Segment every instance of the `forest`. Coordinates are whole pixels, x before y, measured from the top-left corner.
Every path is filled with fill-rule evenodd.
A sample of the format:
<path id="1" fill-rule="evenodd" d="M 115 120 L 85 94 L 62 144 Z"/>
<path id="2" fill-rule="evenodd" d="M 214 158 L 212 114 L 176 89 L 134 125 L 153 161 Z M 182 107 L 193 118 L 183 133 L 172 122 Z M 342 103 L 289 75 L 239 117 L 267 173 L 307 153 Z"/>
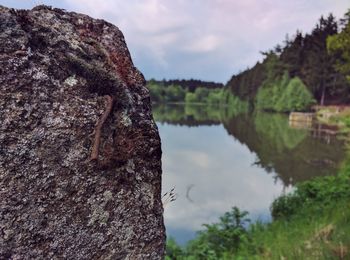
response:
<path id="1" fill-rule="evenodd" d="M 349 40 L 350 36 L 349 31 L 350 12 L 347 12 L 344 17 L 338 22 L 332 14 L 325 18 L 322 16 L 310 33 L 304 34 L 298 30 L 292 38 L 287 36 L 283 44 L 279 44 L 272 49 L 266 52 L 262 52 L 264 58 L 262 62 L 258 62 L 255 66 L 232 77 L 226 85 L 233 93 L 241 99 L 256 104 L 257 108 L 278 111 L 283 110 L 280 103 L 286 103 L 287 100 L 294 99 L 300 100 L 302 106 L 295 106 L 296 111 L 302 107 L 307 108 L 306 104 L 311 105 L 315 103 L 322 105 L 329 104 L 344 104 L 350 101 L 349 61 L 350 63 Z M 285 109 L 289 110 L 288 105 Z"/>
<path id="2" fill-rule="evenodd" d="M 200 80 L 173 80 L 165 81 L 167 80 L 157 81 L 152 79 L 147 82 L 147 85 L 151 92 L 151 98 L 153 102 L 160 103 L 176 103 L 191 102 L 204 103 L 209 102 L 208 97 L 211 103 L 215 103 L 222 100 L 222 93 L 224 89 L 224 85 L 220 83 L 202 81 Z"/>
<path id="3" fill-rule="evenodd" d="M 148 81 L 148 86 L 151 92 L 152 101 L 159 103 L 174 103 L 178 102 L 195 103 L 207 103 L 219 105 L 229 105 L 229 100 L 234 99 L 236 103 L 239 101 L 249 105 L 252 109 L 278 112 L 307 111 L 314 105 L 341 105 L 349 103 L 350 97 L 350 10 L 338 21 L 331 13 L 326 17 L 321 16 L 311 32 L 305 34 L 298 30 L 292 38 L 287 35 L 284 42 L 265 52 L 261 52 L 264 58 L 261 62 L 257 62 L 254 66 L 235 75 L 224 85 L 212 82 L 203 82 L 199 80 L 167 80 L 160 81 L 152 80 Z"/>

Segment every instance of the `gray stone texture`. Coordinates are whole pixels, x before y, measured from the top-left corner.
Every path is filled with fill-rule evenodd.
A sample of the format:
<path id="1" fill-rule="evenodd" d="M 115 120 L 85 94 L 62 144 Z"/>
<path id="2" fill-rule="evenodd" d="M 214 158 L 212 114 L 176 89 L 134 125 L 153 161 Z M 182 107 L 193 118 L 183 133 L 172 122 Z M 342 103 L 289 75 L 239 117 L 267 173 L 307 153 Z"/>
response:
<path id="1" fill-rule="evenodd" d="M 32 10 L 14 10 L 0 6 L 0 259 L 162 259 L 164 254 L 165 234 L 161 196 L 161 147 L 157 127 L 152 117 L 149 94 L 143 75 L 134 67 L 122 33 L 116 26 L 102 20 L 97 20 L 84 15 L 40 5 Z M 114 98 L 113 108 L 102 128 L 98 162 L 89 160 L 93 143 L 95 126 L 106 107 L 106 94 Z"/>

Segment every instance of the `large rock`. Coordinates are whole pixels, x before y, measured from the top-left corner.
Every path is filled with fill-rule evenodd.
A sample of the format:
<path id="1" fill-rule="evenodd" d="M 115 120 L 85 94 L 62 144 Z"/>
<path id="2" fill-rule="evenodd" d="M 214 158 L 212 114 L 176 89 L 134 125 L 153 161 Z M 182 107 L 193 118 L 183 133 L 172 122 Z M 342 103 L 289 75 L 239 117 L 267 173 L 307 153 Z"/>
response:
<path id="1" fill-rule="evenodd" d="M 165 238 L 161 197 L 161 151 L 159 135 L 151 113 L 149 94 L 142 74 L 134 67 L 122 34 L 118 28 L 102 20 L 96 20 L 84 15 L 41 6 L 28 11 L 8 9 L 0 6 L 0 200 L 0 259 L 163 259 Z M 108 97 L 114 98 L 113 108 L 102 127 L 98 160 L 90 160 L 93 144 L 96 125 L 107 106 Z"/>

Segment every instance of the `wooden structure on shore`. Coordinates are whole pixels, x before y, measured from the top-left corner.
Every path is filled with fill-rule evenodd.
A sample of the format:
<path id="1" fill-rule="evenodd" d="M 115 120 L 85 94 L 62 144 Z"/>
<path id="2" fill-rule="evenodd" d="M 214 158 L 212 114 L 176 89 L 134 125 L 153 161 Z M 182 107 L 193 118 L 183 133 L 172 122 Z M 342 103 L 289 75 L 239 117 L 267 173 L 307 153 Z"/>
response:
<path id="1" fill-rule="evenodd" d="M 315 113 L 311 113 L 295 112 L 291 112 L 289 116 L 289 125 L 294 128 L 305 128 L 309 129 L 311 128 L 315 118 Z"/>

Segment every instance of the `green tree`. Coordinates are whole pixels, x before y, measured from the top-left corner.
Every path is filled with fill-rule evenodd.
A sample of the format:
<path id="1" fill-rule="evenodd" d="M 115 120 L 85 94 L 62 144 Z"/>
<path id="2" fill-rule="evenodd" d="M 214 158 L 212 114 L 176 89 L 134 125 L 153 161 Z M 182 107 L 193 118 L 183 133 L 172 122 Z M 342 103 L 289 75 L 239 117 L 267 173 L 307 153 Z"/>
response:
<path id="1" fill-rule="evenodd" d="M 185 98 L 185 102 L 188 103 L 193 103 L 197 102 L 196 95 L 194 93 L 188 92 L 187 91 Z"/>
<path id="2" fill-rule="evenodd" d="M 166 90 L 165 97 L 167 102 L 183 102 L 185 99 L 186 92 L 181 86 L 177 85 L 171 85 L 167 87 L 166 86 Z"/>
<path id="3" fill-rule="evenodd" d="M 300 78 L 296 77 L 289 81 L 287 86 L 280 97 L 275 106 L 275 110 L 279 112 L 300 111 L 304 111 L 309 109 L 311 105 L 315 104 L 316 102 L 310 92 L 303 83 Z"/>
<path id="4" fill-rule="evenodd" d="M 283 74 L 285 70 L 282 62 L 279 58 L 279 57 L 275 52 L 271 51 L 269 52 L 263 53 L 265 56 L 265 61 L 264 61 L 266 77 L 262 85 L 270 85 L 275 83 L 276 79 L 280 78 Z"/>
<path id="5" fill-rule="evenodd" d="M 287 72 L 285 72 L 283 76 L 273 82 L 267 83 L 259 89 L 256 100 L 256 106 L 257 110 L 275 111 L 280 112 L 300 111 L 304 111 L 309 109 L 311 105 L 315 104 L 315 101 L 312 95 L 305 85 L 298 76 L 290 80 Z"/>
<path id="6" fill-rule="evenodd" d="M 283 93 L 286 89 L 290 79 L 287 71 L 285 71 L 282 77 L 280 76 L 275 75 L 274 76 L 272 71 L 271 73 L 272 75 L 268 76 L 266 81 L 265 81 L 263 85 L 258 92 L 256 100 L 256 108 L 259 110 L 274 111 L 278 111 L 276 107 L 277 103 L 278 105 L 279 100 Z M 278 78 L 273 78 L 273 77 L 277 77 Z"/>
<path id="7" fill-rule="evenodd" d="M 328 37 L 337 33 L 337 23 L 333 15 L 331 13 L 326 19 L 321 16 L 321 17 L 310 35 L 305 35 L 303 51 L 304 60 L 301 67 L 301 72 L 300 76 L 314 96 L 320 103 L 322 106 L 325 102 L 326 96 L 332 96 L 332 92 L 338 85 L 336 84 L 338 75 L 335 73 L 334 66 L 335 61 L 334 56 L 329 54 L 327 51 L 326 41 Z"/>
<path id="8" fill-rule="evenodd" d="M 201 102 L 203 103 L 207 102 L 207 98 L 210 92 L 214 91 L 216 90 L 210 90 L 206 88 L 202 87 L 197 87 L 194 93 L 196 97 L 197 102 Z"/>
<path id="9" fill-rule="evenodd" d="M 281 51 L 280 59 L 283 69 L 287 71 L 291 77 L 298 76 L 300 76 L 300 72 L 302 65 L 304 57 L 304 50 L 303 46 L 304 42 L 304 38 L 301 32 L 297 31 L 295 36 L 293 40 L 286 39 L 285 43 L 286 45 Z"/>
<path id="10" fill-rule="evenodd" d="M 330 36 L 327 39 L 327 48 L 330 53 L 336 55 L 337 57 L 337 62 L 335 66 L 337 70 L 345 75 L 348 81 L 350 81 L 350 9 L 346 14 L 344 19 L 342 20 L 344 27 L 342 31 L 338 34 Z"/>
<path id="11" fill-rule="evenodd" d="M 273 92 L 272 93 L 272 88 L 263 88 L 261 87 L 258 92 L 256 98 L 256 109 L 259 110 L 267 110 L 265 111 L 273 110 L 273 104 L 271 99 Z"/>
<path id="12" fill-rule="evenodd" d="M 165 94 L 164 87 L 158 84 L 153 80 L 154 81 L 149 81 L 147 84 L 148 89 L 150 90 L 150 94 L 152 102 L 163 102 L 165 101 L 164 96 L 165 98 Z"/>
<path id="13" fill-rule="evenodd" d="M 225 99 L 224 99 L 222 90 L 215 90 L 210 92 L 207 98 L 207 102 L 211 105 L 213 105 L 217 106 L 223 104 L 223 103 Z"/>
<path id="14" fill-rule="evenodd" d="M 265 60 L 264 63 L 257 62 L 255 66 L 242 72 L 237 75 L 232 76 L 232 78 L 227 82 L 226 86 L 230 91 L 233 95 L 245 101 L 252 102 L 255 98 L 257 92 L 259 88 L 265 80 Z"/>

